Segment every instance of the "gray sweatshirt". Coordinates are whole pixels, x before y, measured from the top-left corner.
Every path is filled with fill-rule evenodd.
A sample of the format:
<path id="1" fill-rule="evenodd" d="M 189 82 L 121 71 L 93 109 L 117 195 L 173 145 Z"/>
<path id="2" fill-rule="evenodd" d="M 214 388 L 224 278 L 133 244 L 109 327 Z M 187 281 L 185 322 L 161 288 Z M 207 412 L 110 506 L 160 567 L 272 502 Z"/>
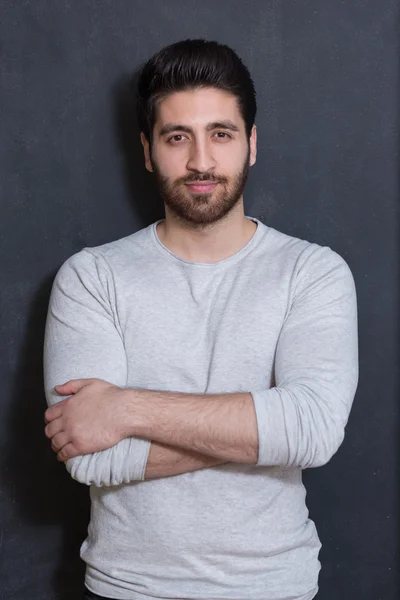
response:
<path id="1" fill-rule="evenodd" d="M 323 466 L 340 447 L 357 384 L 358 375 L 356 298 L 353 277 L 345 261 L 331 249 L 286 235 L 249 216 L 258 225 L 254 236 L 239 252 L 215 264 L 193 263 L 176 256 L 158 239 L 155 223 L 127 237 L 73 254 L 60 268 L 53 285 L 46 326 L 44 361 L 46 398 L 49 405 L 63 398 L 56 395 L 53 386 L 75 378 L 99 378 L 123 387 L 202 394 L 251 392 L 258 426 L 259 450 L 257 465 L 227 464 L 184 474 L 144 481 L 144 474 L 151 442 L 137 437 L 126 439 L 108 450 L 71 459 L 66 465 L 73 478 L 90 486 L 92 508 L 87 537 L 80 551 L 86 565 L 86 586 L 96 594 L 123 600 L 311 600 L 318 591 L 319 551 L 321 546 L 314 523 L 309 519 L 301 473 L 303 468 Z"/>

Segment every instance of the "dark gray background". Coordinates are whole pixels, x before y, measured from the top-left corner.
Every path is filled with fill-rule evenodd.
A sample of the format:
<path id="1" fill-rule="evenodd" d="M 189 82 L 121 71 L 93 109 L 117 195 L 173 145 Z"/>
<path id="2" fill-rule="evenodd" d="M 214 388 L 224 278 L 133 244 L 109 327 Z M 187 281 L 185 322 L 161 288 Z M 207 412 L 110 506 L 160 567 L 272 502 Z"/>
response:
<path id="1" fill-rule="evenodd" d="M 346 258 L 355 276 L 359 303 L 360 351 L 360 383 L 343 445 L 328 466 L 303 473 L 308 490 L 307 502 L 323 542 L 320 600 L 393 600 L 398 597 L 397 527 L 398 455 L 398 250 L 397 147 L 398 12 L 396 1 L 204 0 L 116 0 L 1 1 L 0 6 L 1 63 L 0 300 L 1 334 L 0 408 L 1 472 L 0 516 L 1 598 L 16 600 L 73 600 L 78 597 L 84 569 L 77 555 L 88 521 L 88 489 L 74 482 L 56 460 L 43 433 L 42 345 L 44 323 L 52 280 L 62 261 L 85 246 L 96 245 L 133 233 L 163 215 L 149 174 L 144 170 L 141 148 L 125 94 L 125 78 L 162 46 L 189 37 L 204 37 L 230 44 L 238 52 L 252 72 L 258 92 L 258 159 L 245 192 L 246 213 L 284 232 L 332 247 Z"/>

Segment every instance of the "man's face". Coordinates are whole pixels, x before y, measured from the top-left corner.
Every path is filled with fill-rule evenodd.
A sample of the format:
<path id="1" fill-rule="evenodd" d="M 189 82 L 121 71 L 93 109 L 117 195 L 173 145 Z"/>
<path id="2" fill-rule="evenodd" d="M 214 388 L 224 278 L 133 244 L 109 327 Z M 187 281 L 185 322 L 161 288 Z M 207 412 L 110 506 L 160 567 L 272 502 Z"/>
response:
<path id="1" fill-rule="evenodd" d="M 146 138 L 142 135 L 142 141 L 145 150 L 146 168 L 155 173 L 161 196 L 166 205 L 179 219 L 192 224 L 203 225 L 214 223 L 229 213 L 241 201 L 249 167 L 255 163 L 256 153 L 256 131 L 254 126 L 249 143 L 246 136 L 245 124 L 238 107 L 236 98 L 226 92 L 212 88 L 206 88 L 172 93 L 159 103 L 157 108 L 151 156 Z"/>

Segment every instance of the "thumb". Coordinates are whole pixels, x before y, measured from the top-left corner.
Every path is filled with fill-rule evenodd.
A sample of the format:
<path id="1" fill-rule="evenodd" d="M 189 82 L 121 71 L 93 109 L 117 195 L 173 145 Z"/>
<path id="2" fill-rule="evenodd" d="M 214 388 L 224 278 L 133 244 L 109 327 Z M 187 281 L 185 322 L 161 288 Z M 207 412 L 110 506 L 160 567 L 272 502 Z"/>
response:
<path id="1" fill-rule="evenodd" d="M 71 380 L 65 383 L 60 385 L 56 385 L 54 388 L 57 393 L 61 395 L 68 395 L 75 394 L 94 380 L 88 379 L 79 379 L 77 380 Z"/>

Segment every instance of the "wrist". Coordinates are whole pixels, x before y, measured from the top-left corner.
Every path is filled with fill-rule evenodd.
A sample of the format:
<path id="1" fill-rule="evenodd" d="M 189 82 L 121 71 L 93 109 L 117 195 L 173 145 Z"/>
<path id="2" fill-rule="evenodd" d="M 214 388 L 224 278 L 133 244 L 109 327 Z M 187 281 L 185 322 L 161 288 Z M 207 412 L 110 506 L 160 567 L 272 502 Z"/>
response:
<path id="1" fill-rule="evenodd" d="M 122 432 L 124 438 L 135 436 L 144 437 L 148 429 L 149 404 L 150 398 L 150 391 L 146 390 L 130 388 L 124 388 L 122 393 L 121 404 L 121 414 L 120 419 Z"/>

